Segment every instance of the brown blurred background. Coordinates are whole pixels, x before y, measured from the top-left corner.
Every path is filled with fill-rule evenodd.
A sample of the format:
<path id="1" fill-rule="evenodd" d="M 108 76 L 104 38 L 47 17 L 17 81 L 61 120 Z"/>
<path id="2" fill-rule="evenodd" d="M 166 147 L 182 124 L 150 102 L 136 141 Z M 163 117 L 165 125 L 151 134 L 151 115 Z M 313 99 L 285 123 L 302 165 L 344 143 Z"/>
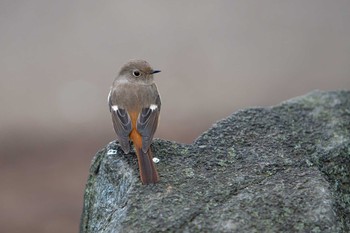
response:
<path id="1" fill-rule="evenodd" d="M 82 205 L 84 188 L 91 160 L 96 151 L 115 138 L 106 100 L 110 85 L 123 64 L 131 58 L 147 59 L 155 68 L 163 70 L 156 78 L 163 102 L 160 125 L 156 137 L 190 143 L 214 122 L 241 108 L 272 105 L 315 89 L 329 90 L 350 88 L 350 0 L 302 0 L 284 1 L 278 0 L 202 1 L 67 1 L 38 1 L 0 0 L 0 192 L 0 232 L 77 232 Z"/>

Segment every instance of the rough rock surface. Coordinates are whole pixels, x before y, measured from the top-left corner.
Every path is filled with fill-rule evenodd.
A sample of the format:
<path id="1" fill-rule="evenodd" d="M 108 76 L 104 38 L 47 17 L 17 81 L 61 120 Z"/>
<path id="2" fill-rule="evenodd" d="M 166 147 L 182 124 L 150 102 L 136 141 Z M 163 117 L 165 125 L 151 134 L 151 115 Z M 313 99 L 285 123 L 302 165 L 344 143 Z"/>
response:
<path id="1" fill-rule="evenodd" d="M 250 232 L 350 232 L 350 91 L 322 92 L 316 91 L 304 96 L 292 99 L 274 107 L 254 108 L 241 110 L 218 122 L 191 145 L 187 145 L 156 139 L 152 145 L 155 156 L 160 159 L 157 167 L 162 181 L 156 185 L 141 185 L 138 175 L 137 161 L 134 152 L 128 155 L 123 154 L 117 142 L 111 142 L 96 154 L 91 167 L 84 198 L 84 207 L 81 220 L 80 232 Z M 116 154 L 106 152 L 112 149 L 116 150 Z"/>

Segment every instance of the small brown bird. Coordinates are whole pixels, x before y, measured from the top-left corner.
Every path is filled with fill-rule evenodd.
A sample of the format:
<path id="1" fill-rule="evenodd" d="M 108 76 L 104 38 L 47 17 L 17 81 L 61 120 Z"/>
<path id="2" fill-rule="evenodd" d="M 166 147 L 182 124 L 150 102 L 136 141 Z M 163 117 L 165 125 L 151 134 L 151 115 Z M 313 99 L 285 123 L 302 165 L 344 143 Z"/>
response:
<path id="1" fill-rule="evenodd" d="M 153 70 L 147 61 L 141 60 L 132 60 L 124 65 L 115 79 L 111 87 L 108 97 L 109 108 L 111 113 L 114 127 L 116 134 L 124 153 L 129 153 L 130 149 L 130 145 L 129 140 L 132 140 L 137 154 L 141 180 L 143 184 L 149 184 L 159 182 L 159 177 L 156 168 L 153 162 L 152 152 L 150 148 L 154 134 L 157 128 L 161 105 L 160 97 L 154 79 L 153 74 L 161 72 L 158 70 Z"/>

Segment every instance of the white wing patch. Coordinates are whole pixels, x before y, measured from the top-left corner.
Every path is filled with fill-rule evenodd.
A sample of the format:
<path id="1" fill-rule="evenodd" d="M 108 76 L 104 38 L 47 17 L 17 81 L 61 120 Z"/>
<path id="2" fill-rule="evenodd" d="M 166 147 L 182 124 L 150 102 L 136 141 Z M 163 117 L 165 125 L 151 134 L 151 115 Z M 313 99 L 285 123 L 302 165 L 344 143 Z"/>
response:
<path id="1" fill-rule="evenodd" d="M 118 106 L 117 105 L 114 105 L 110 107 L 114 110 L 112 111 L 117 111 L 118 110 Z"/>
<path id="2" fill-rule="evenodd" d="M 151 104 L 150 107 L 151 110 L 153 111 L 157 109 L 159 107 L 157 105 L 153 104 Z"/>

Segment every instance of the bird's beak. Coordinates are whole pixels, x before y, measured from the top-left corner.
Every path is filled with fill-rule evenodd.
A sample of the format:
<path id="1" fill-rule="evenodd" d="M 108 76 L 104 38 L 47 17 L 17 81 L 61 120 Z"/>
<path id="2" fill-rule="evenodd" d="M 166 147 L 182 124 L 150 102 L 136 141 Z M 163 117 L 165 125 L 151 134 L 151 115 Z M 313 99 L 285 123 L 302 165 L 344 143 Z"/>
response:
<path id="1" fill-rule="evenodd" d="M 161 70 L 155 70 L 151 71 L 151 74 L 153 74 L 161 72 Z"/>

